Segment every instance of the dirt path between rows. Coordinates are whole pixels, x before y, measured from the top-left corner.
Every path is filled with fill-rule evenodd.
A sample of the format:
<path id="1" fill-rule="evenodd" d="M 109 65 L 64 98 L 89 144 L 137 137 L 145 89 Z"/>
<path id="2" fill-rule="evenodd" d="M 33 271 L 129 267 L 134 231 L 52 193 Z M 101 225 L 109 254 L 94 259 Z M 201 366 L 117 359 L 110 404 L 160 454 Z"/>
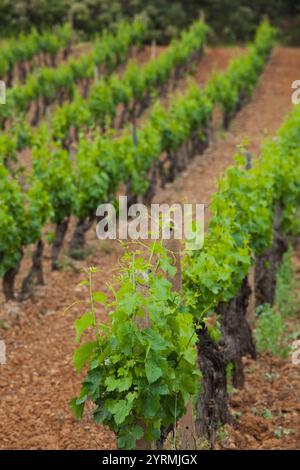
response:
<path id="1" fill-rule="evenodd" d="M 10 304 L 5 305 L 1 294 L 0 318 L 5 318 L 14 325 L 7 331 L 0 329 L 0 338 L 5 340 L 7 348 L 7 364 L 0 367 L 0 449 L 111 449 L 115 446 L 114 436 L 107 430 L 95 425 L 87 414 L 82 422 L 75 422 L 69 410 L 69 399 L 79 391 L 80 381 L 71 367 L 71 358 L 75 347 L 73 321 L 84 311 L 78 305 L 63 315 L 63 309 L 77 299 L 86 299 L 84 288 L 75 287 L 84 276 L 79 268 L 92 265 L 100 267 L 96 280 L 96 287 L 103 288 L 117 266 L 121 250 L 117 244 L 97 241 L 93 229 L 88 236 L 90 254 L 84 262 L 70 263 L 66 258 L 63 272 L 50 273 L 47 252 L 45 260 L 46 267 L 45 271 L 46 285 L 37 291 L 35 302 L 27 301 L 20 305 Z M 203 156 L 196 157 L 187 170 L 166 190 L 157 192 L 156 201 L 173 202 L 202 202 L 209 203 L 211 195 L 216 187 L 216 179 L 232 161 L 236 146 L 244 138 L 249 138 L 251 151 L 258 153 L 261 140 L 266 134 L 273 135 L 291 106 L 291 82 L 298 78 L 300 67 L 300 50 L 278 48 L 274 52 L 250 103 L 236 117 L 229 132 L 222 136 L 219 132 Z M 230 53 L 228 48 L 217 51 L 199 65 L 197 76 L 199 82 L 214 68 L 227 63 Z M 104 313 L 100 311 L 98 316 L 103 318 Z"/>

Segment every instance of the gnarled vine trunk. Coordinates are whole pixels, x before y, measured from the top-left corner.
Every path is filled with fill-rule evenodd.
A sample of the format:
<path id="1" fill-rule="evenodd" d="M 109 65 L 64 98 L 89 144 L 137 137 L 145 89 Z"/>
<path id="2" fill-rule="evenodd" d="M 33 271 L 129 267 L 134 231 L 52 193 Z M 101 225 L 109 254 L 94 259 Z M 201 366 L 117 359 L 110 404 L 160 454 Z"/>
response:
<path id="1" fill-rule="evenodd" d="M 20 300 L 24 300 L 32 295 L 33 291 L 33 284 L 35 279 L 38 285 L 44 285 L 43 269 L 42 264 L 42 259 L 44 247 L 44 244 L 42 240 L 39 240 L 36 246 L 36 248 L 33 254 L 31 267 L 28 273 L 24 279 L 23 279 L 20 297 Z"/>
<path id="2" fill-rule="evenodd" d="M 15 300 L 15 296 L 14 287 L 16 277 L 19 271 L 21 262 L 23 255 L 23 253 L 21 252 L 19 261 L 15 267 L 8 269 L 5 273 L 3 277 L 3 290 L 6 301 Z"/>
<path id="3" fill-rule="evenodd" d="M 150 171 L 150 174 L 148 179 L 149 183 L 148 187 L 143 197 L 143 202 L 147 205 L 151 203 L 154 196 L 155 196 L 155 192 L 157 183 L 158 173 L 158 167 L 157 163 L 155 163 Z"/>
<path id="4" fill-rule="evenodd" d="M 201 390 L 197 404 L 197 416 L 195 425 L 197 434 L 204 437 L 209 441 L 212 448 L 213 448 L 216 438 L 217 431 L 220 425 L 230 422 L 230 415 L 228 407 L 228 397 L 227 388 L 226 367 L 227 363 L 223 352 L 217 343 L 210 338 L 207 328 L 204 324 L 197 331 L 198 340 L 197 344 L 198 360 L 198 364 L 202 375 L 201 386 Z"/>
<path id="5" fill-rule="evenodd" d="M 52 264 L 52 270 L 56 270 L 59 269 L 59 257 L 67 231 L 69 223 L 69 218 L 66 218 L 61 222 L 56 225 L 56 228 L 54 240 L 52 246 L 51 254 Z"/>
<path id="6" fill-rule="evenodd" d="M 83 259 L 84 255 L 83 250 L 85 243 L 85 235 L 87 231 L 91 228 L 95 218 L 94 216 L 91 216 L 87 219 L 79 219 L 75 227 L 69 247 L 69 256 L 75 259 Z"/>
<path id="7" fill-rule="evenodd" d="M 249 356 L 256 359 L 256 349 L 251 329 L 247 321 L 247 309 L 251 293 L 251 289 L 247 277 L 245 277 L 236 297 L 232 299 L 226 304 L 221 304 L 216 308 L 221 318 L 221 325 L 222 337 L 220 344 L 223 350 L 226 363 L 233 363 L 234 367 L 233 380 L 233 385 L 237 388 L 242 388 L 244 385 L 244 375 L 242 357 Z"/>

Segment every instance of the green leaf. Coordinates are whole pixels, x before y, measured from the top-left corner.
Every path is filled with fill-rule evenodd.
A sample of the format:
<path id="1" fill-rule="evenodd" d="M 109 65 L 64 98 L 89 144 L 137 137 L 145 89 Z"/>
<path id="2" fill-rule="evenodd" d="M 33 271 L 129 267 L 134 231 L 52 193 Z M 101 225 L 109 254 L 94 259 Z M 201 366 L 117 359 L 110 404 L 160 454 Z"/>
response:
<path id="1" fill-rule="evenodd" d="M 79 344 L 82 333 L 90 326 L 94 326 L 94 320 L 93 316 L 91 312 L 86 312 L 88 313 L 84 313 L 80 319 L 75 320 L 74 325 L 75 325 L 76 333 L 76 340 Z"/>
<path id="2" fill-rule="evenodd" d="M 161 258 L 159 262 L 161 268 L 167 273 L 170 278 L 173 278 L 175 275 L 177 270 L 175 266 L 172 265 L 169 258 Z"/>
<path id="3" fill-rule="evenodd" d="M 136 310 L 139 305 L 140 305 L 142 297 L 141 296 L 138 292 L 134 293 L 126 293 L 123 298 L 119 303 L 119 305 L 124 311 L 127 315 L 133 315 Z"/>
<path id="4" fill-rule="evenodd" d="M 74 417 L 78 420 L 80 420 L 82 417 L 84 409 L 85 401 L 78 403 L 78 398 L 73 398 L 70 403 L 72 412 L 73 412 Z"/>
<path id="5" fill-rule="evenodd" d="M 193 348 L 187 348 L 184 352 L 184 357 L 186 361 L 192 365 L 195 364 L 196 360 L 196 356 L 195 351 Z"/>
<path id="6" fill-rule="evenodd" d="M 111 413 L 105 408 L 104 403 L 105 402 L 101 402 L 101 404 L 99 404 L 96 410 L 93 414 L 93 417 L 96 424 L 102 424 L 105 420 L 110 418 L 111 417 Z"/>
<path id="7" fill-rule="evenodd" d="M 168 299 L 170 294 L 171 286 L 171 284 L 167 279 L 163 278 L 155 278 L 151 283 L 151 293 L 157 300 L 164 301 Z"/>
<path id="8" fill-rule="evenodd" d="M 170 392 L 167 384 L 161 383 L 156 383 L 151 386 L 151 391 L 153 394 L 162 395 L 168 395 Z"/>
<path id="9" fill-rule="evenodd" d="M 128 377 L 124 377 L 117 379 L 113 377 L 109 377 L 105 380 L 105 384 L 107 387 L 107 391 L 112 391 L 117 390 L 120 392 L 127 390 L 131 387 L 132 383 L 132 378 L 133 377 L 129 376 Z"/>
<path id="10" fill-rule="evenodd" d="M 85 364 L 90 358 L 96 349 L 99 343 L 95 342 L 90 342 L 84 344 L 78 348 L 76 350 L 73 356 L 73 365 L 76 371 L 80 372 Z"/>
<path id="11" fill-rule="evenodd" d="M 91 365 L 90 364 L 90 369 L 86 377 L 83 382 L 84 387 L 85 386 L 90 398 L 93 398 L 94 394 L 98 394 L 98 389 L 102 381 L 102 378 L 101 369 L 98 367 L 91 369 Z"/>
<path id="12" fill-rule="evenodd" d="M 111 400 L 107 400 L 105 405 L 108 411 L 111 412 L 117 425 L 119 425 L 123 423 L 125 419 L 130 413 L 132 409 L 133 405 L 133 401 L 125 400 L 124 399 L 117 401 Z"/>
<path id="13" fill-rule="evenodd" d="M 160 405 L 160 397 L 155 395 L 152 395 L 148 394 L 148 396 L 144 399 L 142 404 L 143 414 L 145 418 L 150 419 L 156 416 L 158 413 Z"/>
<path id="14" fill-rule="evenodd" d="M 137 440 L 142 438 L 144 434 L 144 432 L 141 426 L 137 425 L 134 425 L 130 428 L 126 427 L 120 430 L 118 437 L 118 447 L 122 449 L 135 449 Z"/>

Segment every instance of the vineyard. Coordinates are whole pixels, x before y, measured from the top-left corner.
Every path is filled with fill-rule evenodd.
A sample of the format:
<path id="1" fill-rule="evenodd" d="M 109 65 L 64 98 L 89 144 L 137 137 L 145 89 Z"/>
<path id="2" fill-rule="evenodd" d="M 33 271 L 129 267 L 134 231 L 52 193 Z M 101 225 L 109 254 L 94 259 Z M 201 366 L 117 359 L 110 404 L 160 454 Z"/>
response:
<path id="1" fill-rule="evenodd" d="M 2 282 L 0 316 L 0 449 L 194 450 L 215 449 L 300 449 L 300 316 L 300 108 L 292 103 L 292 87 L 300 67 L 300 49 L 280 46 L 278 29 L 263 17 L 247 45 L 211 46 L 211 40 L 217 33 L 203 15 L 195 16 L 194 21 L 166 44 L 150 41 L 152 24 L 144 12 L 85 38 L 69 22 L 48 30 L 34 28 L 15 37 L 0 38 L 0 78 L 5 96 L 0 108 L 0 271 Z M 106 220 L 97 208 L 104 203 L 116 215 L 118 228 L 123 217 L 119 197 L 124 195 L 131 225 L 140 207 L 203 205 L 204 222 L 193 225 L 194 234 L 204 232 L 204 244 L 194 247 L 189 240 L 175 238 L 174 222 L 168 220 L 169 239 L 148 233 L 146 239 L 108 238 L 99 239 L 98 230 Z"/>

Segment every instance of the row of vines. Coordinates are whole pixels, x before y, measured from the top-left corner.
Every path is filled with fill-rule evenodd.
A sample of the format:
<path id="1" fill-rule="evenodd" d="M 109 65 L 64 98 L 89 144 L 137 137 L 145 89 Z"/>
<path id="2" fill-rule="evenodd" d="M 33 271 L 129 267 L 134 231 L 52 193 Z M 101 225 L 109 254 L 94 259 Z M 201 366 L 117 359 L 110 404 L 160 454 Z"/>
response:
<path id="1" fill-rule="evenodd" d="M 55 66 L 58 52 L 62 49 L 64 58 L 67 58 L 73 37 L 71 26 L 67 24 L 57 28 L 55 32 L 50 32 L 41 34 L 34 30 L 28 35 L 20 35 L 18 38 L 1 41 L 0 63 L 0 78 L 5 81 L 8 87 L 12 85 L 14 77 L 14 72 L 18 71 L 18 77 L 20 82 L 24 82 L 29 72 L 38 66 Z M 30 68 L 25 66 L 30 64 Z"/>
<path id="2" fill-rule="evenodd" d="M 81 54 L 79 58 L 70 57 L 68 61 L 64 61 L 56 67 L 42 67 L 28 75 L 24 83 L 16 84 L 7 90 L 6 106 L 0 108 L 0 123 L 2 129 L 13 124 L 18 116 L 18 120 L 28 113 L 30 106 L 35 105 L 34 113 L 31 124 L 36 125 L 41 117 L 46 113 L 48 106 L 58 101 L 61 105 L 65 99 L 71 99 L 75 91 L 75 84 L 82 82 L 86 90 L 96 70 L 100 73 L 108 73 L 127 60 L 130 48 L 133 44 L 138 45 L 143 37 L 146 25 L 146 20 L 138 19 L 132 24 L 121 23 L 115 34 L 104 32 L 100 38 L 96 40 L 91 51 L 85 54 Z M 63 39 L 58 43 L 63 46 Z"/>
<path id="3" fill-rule="evenodd" d="M 210 124 L 214 105 L 219 103 L 223 109 L 224 125 L 251 95 L 274 43 L 274 30 L 265 22 L 258 30 L 254 41 L 245 54 L 231 62 L 225 72 L 215 75 L 203 91 L 191 82 L 185 94 L 172 94 L 167 110 L 156 100 L 144 122 L 134 129 L 134 136 L 130 126 L 126 125 L 120 135 L 110 127 L 101 133 L 94 115 L 90 117 L 90 126 L 79 124 L 79 137 L 74 149 L 66 145 L 64 131 L 52 137 L 45 123 L 32 132 L 32 171 L 19 181 L 18 174 L 11 165 L 11 153 L 5 153 L 1 167 L 1 204 L 3 230 L 1 236 L 1 274 L 3 278 L 4 292 L 8 300 L 15 297 L 14 282 L 25 248 L 29 245 L 36 244 L 32 268 L 24 280 L 20 298 L 28 296 L 35 276 L 42 283 L 43 228 L 50 222 L 55 223 L 55 232 L 52 247 L 52 269 L 59 268 L 59 257 L 71 216 L 75 215 L 78 219 L 70 244 L 69 251 L 71 256 L 78 257 L 82 252 L 86 232 L 95 220 L 95 209 L 100 203 L 114 200 L 121 184 L 125 185 L 131 202 L 141 197 L 147 202 L 151 202 L 158 180 L 162 186 L 167 181 L 172 181 L 177 174 L 197 152 L 201 152 L 208 145 Z M 136 115 L 138 102 L 144 110 L 154 90 L 163 86 L 172 75 L 185 72 L 202 53 L 207 27 L 199 20 L 161 55 L 141 68 L 139 75 L 135 74 L 136 66 L 129 64 L 125 71 L 123 80 L 107 78 L 104 84 L 110 97 L 115 97 L 114 110 L 126 95 L 124 102 L 129 124 Z M 12 151 L 12 156 L 16 156 L 19 139 L 10 139 L 9 133 L 2 136 Z M 81 113 L 71 113 L 74 117 L 88 114 L 92 100 L 87 100 Z M 140 31 L 142 26 L 138 21 L 136 28 Z M 112 91 L 115 86 L 118 91 L 115 95 Z M 100 104 L 99 111 L 107 109 Z M 130 28 L 134 38 L 135 29 Z M 125 87 L 127 93 L 119 92 Z M 54 116 L 60 111 L 54 109 Z M 75 101 L 66 107 L 74 106 Z"/>

